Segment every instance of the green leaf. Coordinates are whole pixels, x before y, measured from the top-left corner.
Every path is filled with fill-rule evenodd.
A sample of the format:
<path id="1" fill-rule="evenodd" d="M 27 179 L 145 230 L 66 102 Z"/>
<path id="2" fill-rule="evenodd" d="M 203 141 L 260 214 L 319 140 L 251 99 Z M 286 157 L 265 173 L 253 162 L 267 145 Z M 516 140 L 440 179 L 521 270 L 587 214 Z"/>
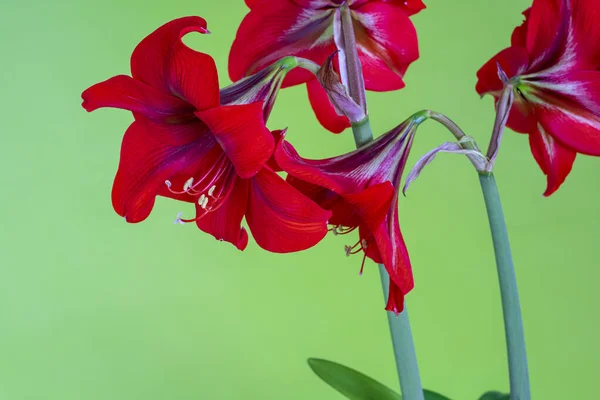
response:
<path id="1" fill-rule="evenodd" d="M 491 392 L 487 392 L 480 397 L 479 400 L 510 400 L 510 394 L 505 394 L 500 392 L 494 391 L 489 391 Z"/>
<path id="2" fill-rule="evenodd" d="M 450 399 L 438 393 L 432 391 L 426 390 L 424 390 L 424 396 L 425 400 L 450 400 Z"/>
<path id="3" fill-rule="evenodd" d="M 310 358 L 308 361 L 310 367 L 322 380 L 351 400 L 401 400 L 401 396 L 386 386 L 371 378 L 355 370 L 331 361 L 320 359 Z"/>

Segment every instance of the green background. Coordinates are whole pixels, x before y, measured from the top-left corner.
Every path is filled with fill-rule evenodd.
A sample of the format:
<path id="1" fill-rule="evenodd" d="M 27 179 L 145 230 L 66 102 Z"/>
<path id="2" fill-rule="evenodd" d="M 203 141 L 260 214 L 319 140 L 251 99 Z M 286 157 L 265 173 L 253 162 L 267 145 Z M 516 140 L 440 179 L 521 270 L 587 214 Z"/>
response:
<path id="1" fill-rule="evenodd" d="M 173 18 L 194 14 L 207 18 L 212 36 L 192 36 L 185 41 L 216 58 L 223 84 L 229 83 L 226 73 L 227 54 L 237 27 L 247 10 L 242 1 L 177 0 L 77 1 L 3 1 L 0 14 L 0 80 L 2 219 L 0 227 L 0 400 L 193 399 L 337 399 L 342 398 L 315 377 L 304 362 L 310 356 L 344 362 L 396 388 L 395 370 L 377 269 L 372 263 L 359 278 L 360 256 L 346 258 L 342 247 L 355 239 L 329 237 L 316 247 L 298 254 L 280 255 L 263 252 L 252 242 L 243 253 L 200 232 L 193 226 L 172 225 L 178 211 L 193 212 L 188 206 L 160 198 L 149 220 L 130 226 L 111 209 L 110 192 L 123 132 L 133 118 L 127 111 L 101 110 L 88 115 L 80 106 L 80 94 L 87 86 L 117 74 L 129 73 L 129 57 L 136 44 L 159 25 Z M 597 285 L 600 226 L 598 160 L 581 156 L 563 187 L 549 199 L 541 197 L 546 181 L 529 152 L 527 136 L 506 132 L 496 169 L 515 257 L 524 314 L 534 399 L 595 398 L 599 358 Z M 508 390 L 502 318 L 490 237 L 476 174 L 464 157 L 442 155 L 425 171 L 400 204 L 402 228 L 412 256 L 416 285 L 408 300 L 424 386 L 457 399 L 474 399 L 488 389 Z M 428 9 L 413 18 L 420 36 L 421 58 L 406 73 L 407 88 L 395 93 L 370 93 L 368 98 L 374 131 L 382 133 L 416 110 L 430 108 L 450 115 L 483 146 L 488 141 L 493 121 L 492 98 L 479 99 L 474 90 L 476 69 L 506 45 L 528 1 L 471 0 L 467 1 L 427 0 Z M 289 127 L 288 137 L 307 157 L 323 157 L 351 150 L 353 142 L 350 132 L 335 136 L 323 130 L 312 115 L 303 86 L 282 91 L 270 122 L 271 129 Z M 420 129 L 409 164 L 451 135 L 430 121 Z"/>

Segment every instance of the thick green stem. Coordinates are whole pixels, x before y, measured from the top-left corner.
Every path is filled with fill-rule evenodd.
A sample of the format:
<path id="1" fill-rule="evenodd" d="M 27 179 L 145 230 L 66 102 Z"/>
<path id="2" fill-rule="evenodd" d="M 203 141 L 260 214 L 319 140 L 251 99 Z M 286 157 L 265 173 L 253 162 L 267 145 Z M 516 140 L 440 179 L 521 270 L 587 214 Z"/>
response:
<path id="1" fill-rule="evenodd" d="M 391 312 L 387 311 L 388 321 L 393 345 L 396 364 L 403 400 L 424 400 L 424 396 L 419 371 L 414 343 L 410 326 L 407 308 L 405 303 L 404 310 L 397 316 Z M 363 120 L 352 125 L 354 137 L 357 148 L 360 147 L 373 140 L 373 136 L 368 117 Z M 385 302 L 389 291 L 389 276 L 383 264 L 378 264 Z"/>
<path id="2" fill-rule="evenodd" d="M 416 399 L 423 400 L 424 396 L 419 371 L 414 343 L 406 304 L 404 304 L 404 310 L 397 317 L 393 312 L 387 311 L 388 321 L 393 345 L 396 364 L 403 400 Z M 386 294 L 389 293 L 389 276 L 383 264 L 378 264 L 382 286 L 384 294 L 384 301 L 387 301 Z"/>
<path id="3" fill-rule="evenodd" d="M 511 400 L 531 400 L 524 332 L 516 276 L 511 253 L 507 231 L 498 191 L 494 176 L 490 173 L 480 173 L 479 177 L 485 201 L 492 237 L 499 280 L 503 312 L 508 357 Z"/>

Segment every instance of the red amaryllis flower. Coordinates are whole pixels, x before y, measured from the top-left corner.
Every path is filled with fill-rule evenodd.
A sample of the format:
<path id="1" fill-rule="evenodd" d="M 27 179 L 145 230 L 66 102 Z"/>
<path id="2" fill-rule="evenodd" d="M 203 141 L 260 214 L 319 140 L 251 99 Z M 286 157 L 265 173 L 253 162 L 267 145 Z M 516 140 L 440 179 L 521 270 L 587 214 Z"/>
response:
<path id="1" fill-rule="evenodd" d="M 387 91 L 401 89 L 404 85 L 402 78 L 409 65 L 419 57 L 416 32 L 409 17 L 426 7 L 421 0 L 254 0 L 245 0 L 251 11 L 241 23 L 229 57 L 229 71 L 231 79 L 235 81 L 265 67 L 283 56 L 294 55 L 322 64 L 336 50 L 333 33 L 336 10 L 344 4 L 348 6 L 351 12 L 360 60 L 362 64 L 366 90 Z M 284 87 L 291 86 L 307 82 L 309 99 L 318 119 L 325 128 L 337 133 L 350 126 L 346 117 L 339 116 L 330 104 L 326 94 L 315 77 L 305 71 L 295 70 L 286 77 Z"/>
<path id="2" fill-rule="evenodd" d="M 262 247 L 275 253 L 301 250 L 316 244 L 327 232 L 326 222 L 330 214 L 284 181 L 267 165 L 274 148 L 274 136 L 265 126 L 263 115 L 270 110 L 271 101 L 262 101 L 245 104 L 244 99 L 265 99 L 247 81 L 227 90 L 230 104 L 221 105 L 217 71 L 211 56 L 190 49 L 180 39 L 189 32 L 206 33 L 206 21 L 199 17 L 184 17 L 163 25 L 143 40 L 135 49 L 131 58 L 131 76 L 119 75 L 91 87 L 83 93 L 83 107 L 89 111 L 102 107 L 115 107 L 132 111 L 135 119 L 123 137 L 120 161 L 112 192 L 113 205 L 117 213 L 131 223 L 143 221 L 152 210 L 157 195 L 195 203 L 197 218 L 178 222 L 195 222 L 200 229 L 241 249 L 246 247 L 249 238 L 241 223 L 244 215 L 256 241 Z"/>
<path id="3" fill-rule="evenodd" d="M 335 234 L 346 234 L 358 229 L 359 239 L 353 246 L 346 246 L 346 255 L 363 252 L 363 266 L 366 257 L 384 265 L 390 277 L 390 291 L 386 309 L 398 313 L 403 309 L 403 298 L 414 286 L 409 257 L 399 226 L 398 213 L 398 190 L 402 174 L 413 139 L 416 122 L 411 120 L 390 131 L 367 145 L 350 153 L 328 159 L 316 160 L 305 159 L 299 156 L 293 146 L 283 139 L 278 142 L 275 152 L 275 160 L 280 167 L 288 173 L 287 181 L 314 200 L 322 207 L 333 212 L 329 222 L 331 231 Z"/>
<path id="4" fill-rule="evenodd" d="M 510 47 L 497 54 L 477 72 L 478 80 L 476 90 L 481 94 L 491 93 L 498 102 L 503 86 L 497 74 L 497 65 L 504 70 L 516 92 L 515 100 L 510 111 L 507 126 L 518 132 L 529 134 L 529 142 L 534 157 L 547 178 L 547 187 L 544 195 L 548 196 L 558 189 L 570 172 L 577 153 L 600 156 L 600 23 L 600 3 L 596 0 L 534 0 L 532 7 L 524 12 L 526 18 L 523 24 L 514 30 Z"/>

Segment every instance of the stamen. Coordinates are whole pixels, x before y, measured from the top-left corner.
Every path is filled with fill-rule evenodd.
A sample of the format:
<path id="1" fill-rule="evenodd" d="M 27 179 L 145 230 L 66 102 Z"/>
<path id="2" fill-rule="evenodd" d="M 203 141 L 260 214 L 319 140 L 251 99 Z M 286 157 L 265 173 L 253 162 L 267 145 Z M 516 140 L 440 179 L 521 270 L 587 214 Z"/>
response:
<path id="1" fill-rule="evenodd" d="M 176 219 L 174 220 L 174 224 L 179 224 L 183 225 L 184 223 L 184 222 L 181 217 L 183 213 L 181 212 L 180 211 L 177 215 Z"/>
<path id="2" fill-rule="evenodd" d="M 184 192 L 187 192 L 193 184 L 194 183 L 194 179 L 195 178 L 191 177 L 184 183 L 183 188 Z"/>
<path id="3" fill-rule="evenodd" d="M 367 254 L 365 251 L 363 257 L 362 261 L 361 266 L 359 273 L 359 276 L 362 276 L 363 274 L 364 267 L 367 255 Z"/>
<path id="4" fill-rule="evenodd" d="M 345 245 L 344 248 L 345 252 L 347 257 L 350 256 L 350 255 L 352 251 L 352 247 L 347 245 Z"/>

